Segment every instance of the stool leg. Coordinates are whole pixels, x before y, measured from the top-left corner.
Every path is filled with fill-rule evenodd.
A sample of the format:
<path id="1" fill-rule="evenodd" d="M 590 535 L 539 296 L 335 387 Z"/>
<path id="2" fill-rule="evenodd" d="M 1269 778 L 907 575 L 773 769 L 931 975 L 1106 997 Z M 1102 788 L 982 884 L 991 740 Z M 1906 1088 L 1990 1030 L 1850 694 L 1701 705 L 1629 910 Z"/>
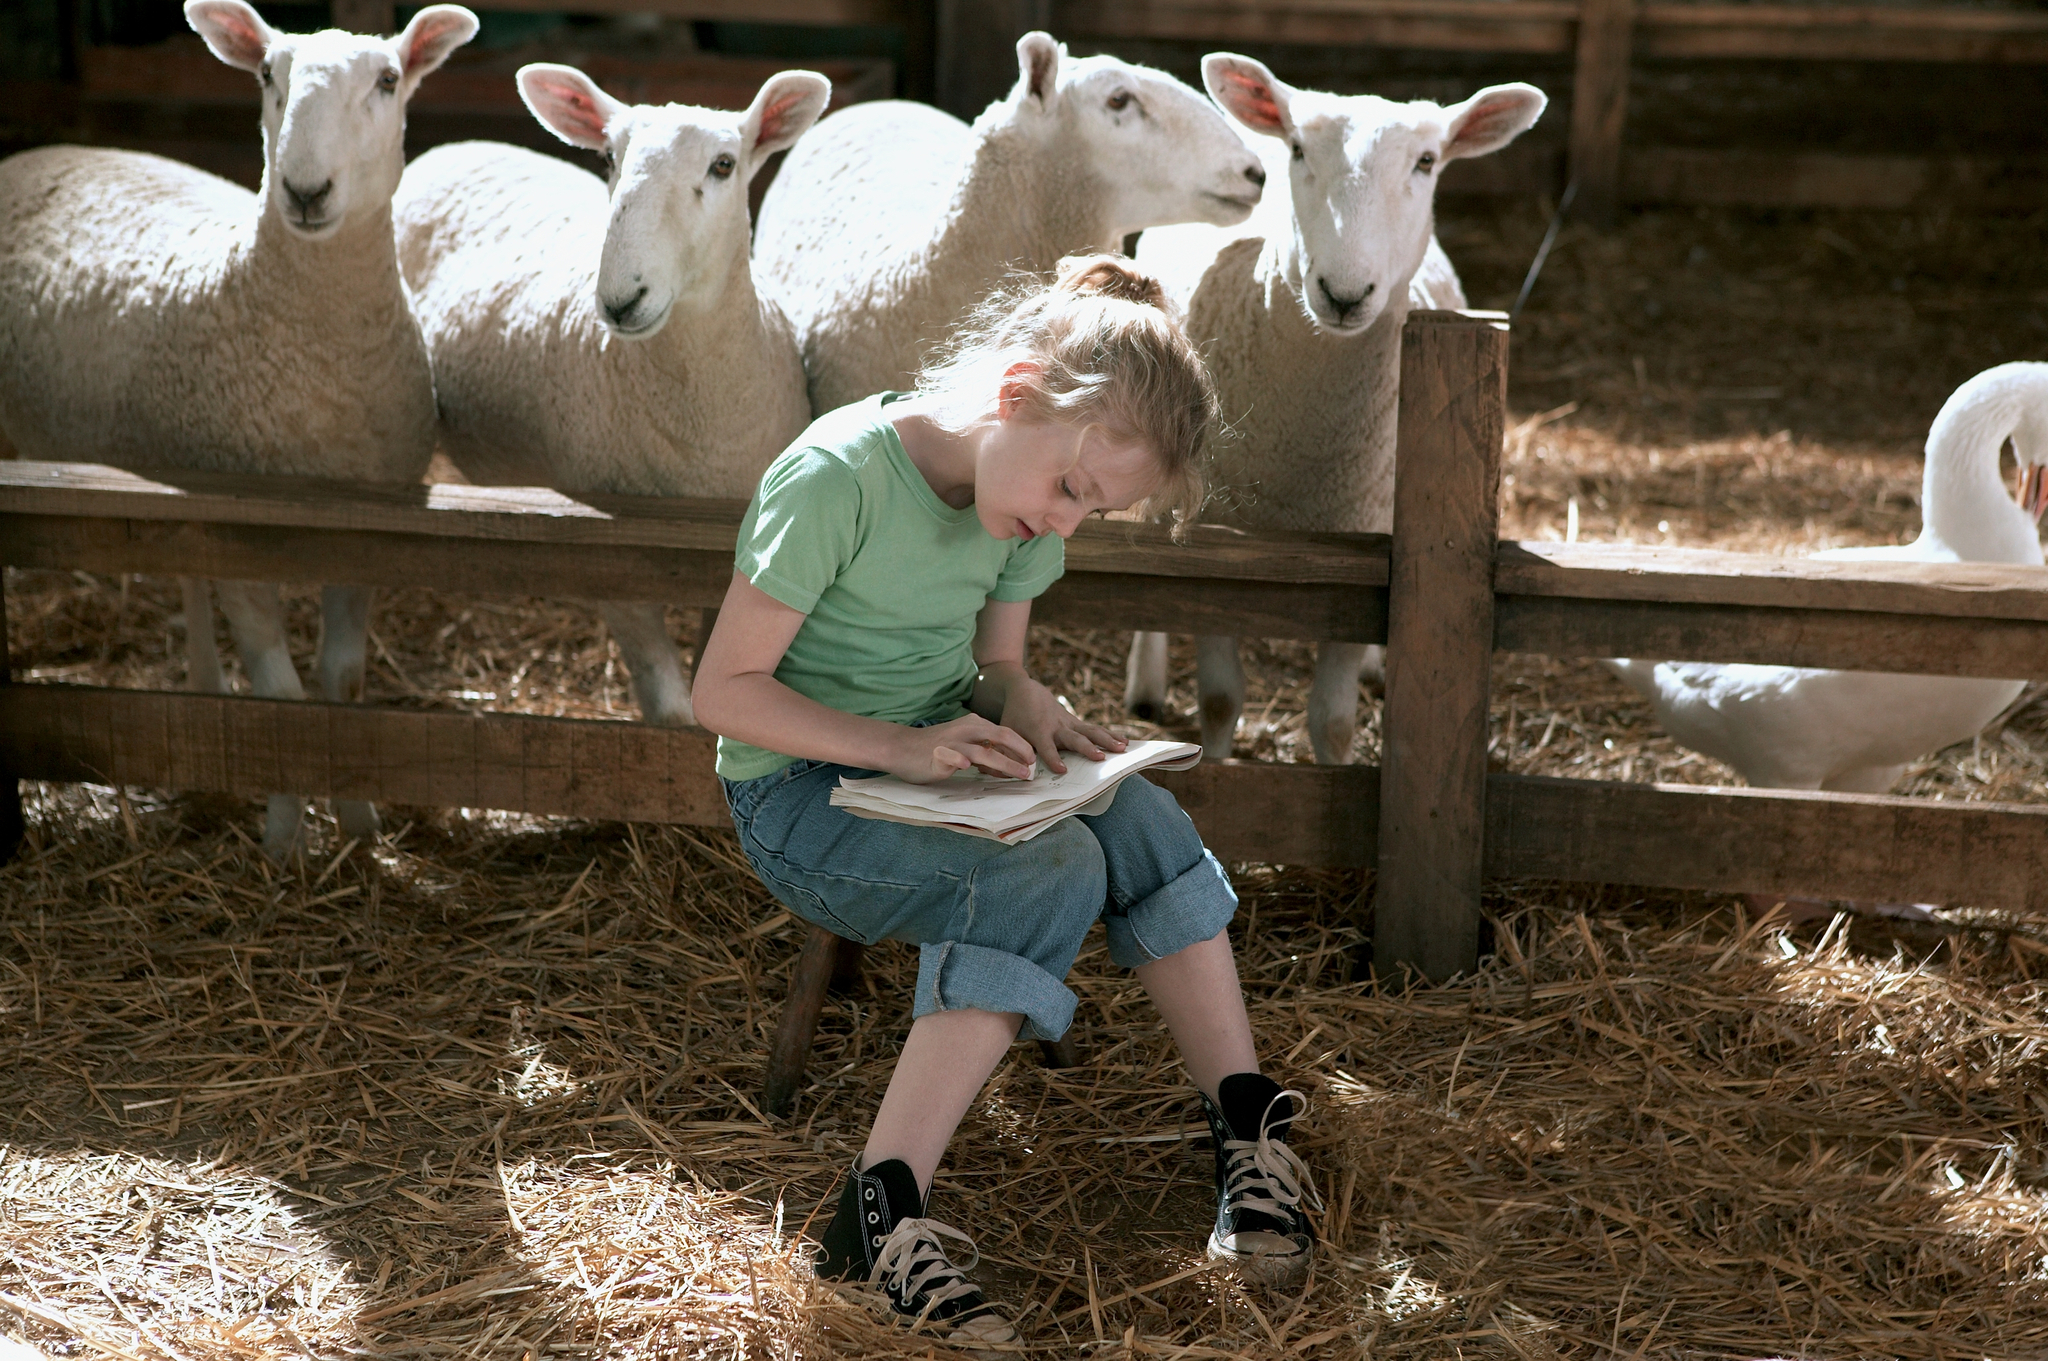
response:
<path id="1" fill-rule="evenodd" d="M 839 938 L 830 983 L 831 992 L 842 993 L 851 989 L 858 983 L 865 946 L 855 941 Z"/>
<path id="2" fill-rule="evenodd" d="M 1056 1041 L 1038 1041 L 1045 1066 L 1052 1069 L 1063 1069 L 1081 1066 L 1083 1061 L 1072 1029 Z"/>
<path id="3" fill-rule="evenodd" d="M 763 1095 L 763 1108 L 777 1117 L 786 1114 L 801 1081 L 817 1024 L 838 956 L 841 939 L 824 928 L 814 926 L 801 949 L 772 1049 Z"/>

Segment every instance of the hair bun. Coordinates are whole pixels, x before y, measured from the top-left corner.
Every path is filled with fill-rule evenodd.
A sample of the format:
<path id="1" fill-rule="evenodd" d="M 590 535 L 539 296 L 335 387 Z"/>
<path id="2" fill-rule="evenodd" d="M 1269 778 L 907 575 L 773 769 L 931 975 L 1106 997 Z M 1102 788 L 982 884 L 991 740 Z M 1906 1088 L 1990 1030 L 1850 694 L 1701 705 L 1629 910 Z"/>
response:
<path id="1" fill-rule="evenodd" d="M 1165 309 L 1169 303 L 1163 286 L 1157 278 L 1139 269 L 1127 257 L 1107 253 L 1084 256 L 1068 256 L 1060 261 L 1056 289 L 1080 295 L 1099 295 Z"/>

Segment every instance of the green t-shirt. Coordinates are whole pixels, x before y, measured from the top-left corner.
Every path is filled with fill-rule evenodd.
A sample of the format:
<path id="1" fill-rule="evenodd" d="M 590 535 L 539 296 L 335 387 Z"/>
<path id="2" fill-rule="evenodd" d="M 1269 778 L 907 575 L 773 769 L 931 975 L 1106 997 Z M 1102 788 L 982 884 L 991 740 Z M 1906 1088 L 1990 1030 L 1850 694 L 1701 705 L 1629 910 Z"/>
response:
<path id="1" fill-rule="evenodd" d="M 1030 601 L 1058 579 L 1064 570 L 1064 540 L 1050 533 L 1028 541 L 995 539 L 982 527 L 972 506 L 958 510 L 944 504 L 912 462 L 882 408 L 908 394 L 883 393 L 823 415 L 768 467 L 740 529 L 734 566 L 758 588 L 807 616 L 777 668 L 776 678 L 799 693 L 839 711 L 901 723 L 950 719 L 963 713 L 978 671 L 971 649 L 978 615 L 988 601 Z M 788 765 L 794 757 L 721 737 L 716 770 L 728 780 L 756 779 Z"/>

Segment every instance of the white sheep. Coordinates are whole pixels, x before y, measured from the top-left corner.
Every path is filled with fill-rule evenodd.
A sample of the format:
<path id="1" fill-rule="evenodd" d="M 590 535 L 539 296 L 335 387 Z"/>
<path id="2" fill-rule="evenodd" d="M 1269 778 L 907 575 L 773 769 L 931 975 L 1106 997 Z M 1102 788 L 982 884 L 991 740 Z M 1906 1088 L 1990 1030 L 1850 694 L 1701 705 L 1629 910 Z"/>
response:
<path id="1" fill-rule="evenodd" d="M 1215 101 L 1258 141 L 1272 175 L 1288 184 L 1236 232 L 1181 226 L 1145 233 L 1138 257 L 1186 308 L 1189 329 L 1208 358 L 1234 437 L 1221 442 L 1212 481 L 1227 494 L 1219 514 L 1251 528 L 1385 533 L 1391 527 L 1400 341 L 1419 270 L 1426 258 L 1442 262 L 1427 281 L 1437 300 L 1462 297 L 1447 257 L 1432 248 L 1433 198 L 1442 165 L 1502 148 L 1534 122 L 1546 103 L 1543 93 L 1523 83 L 1490 87 L 1453 106 L 1294 90 L 1254 59 L 1218 52 L 1203 59 L 1204 80 Z M 1358 682 L 1377 648 L 1334 642 L 1320 646 L 1308 715 L 1309 735 L 1319 763 L 1348 763 L 1357 719 Z M 1204 751 L 1216 760 L 1230 755 L 1245 684 L 1234 637 L 1203 637 L 1197 648 Z M 1160 713 L 1165 693 L 1165 638 L 1141 633 L 1134 639 L 1126 698 L 1134 713 Z"/>
<path id="2" fill-rule="evenodd" d="M 831 86 L 820 74 L 790 70 L 768 80 L 744 114 L 679 105 L 625 106 L 572 67 L 538 63 L 519 70 L 518 87 L 534 115 L 563 141 L 606 154 L 610 181 L 542 154 L 499 143 L 463 143 L 433 149 L 408 166 L 395 204 L 400 257 L 432 354 L 445 448 L 464 475 L 477 482 L 551 486 L 566 492 L 749 498 L 766 466 L 810 421 L 803 372 L 791 328 L 776 304 L 756 292 L 749 264 L 748 182 L 766 158 L 794 143 L 824 110 Z M 689 687 L 659 604 L 610 602 L 599 607 L 622 651 L 644 719 L 669 726 L 693 723 Z"/>
<path id="3" fill-rule="evenodd" d="M 55 145 L 0 162 L 0 428 L 22 457 L 417 484 L 429 463 L 435 438 L 434 394 L 424 345 L 397 268 L 389 203 L 403 167 L 404 105 L 422 78 L 476 32 L 477 18 L 459 5 L 428 6 L 393 40 L 327 31 L 302 36 L 274 31 L 243 0 L 188 0 L 184 13 L 218 58 L 259 78 L 266 165 L 257 195 L 177 161 L 131 152 Z M 286 648 L 281 601 L 272 584 L 218 582 L 220 602 L 257 695 L 298 699 L 304 691 Z M 361 696 L 370 588 L 332 585 L 325 590 L 318 678 L 329 701 Z M 185 583 L 189 685 L 222 689 L 206 583 Z M 302 806 L 294 795 L 271 797 L 264 846 L 281 856 L 296 836 Z M 336 801 L 344 832 L 364 836 L 377 825 L 369 803 Z"/>
<path id="4" fill-rule="evenodd" d="M 813 410 L 822 412 L 885 389 L 909 387 L 922 355 L 1013 269 L 1047 274 L 1063 255 L 1116 248 L 1129 233 L 1172 222 L 1240 223 L 1258 200 L 1266 176 L 1260 162 L 1202 95 L 1166 74 L 1106 56 L 1070 60 L 1051 36 L 1033 31 L 1018 41 L 1020 79 L 1012 92 L 969 125 L 927 106 L 895 100 L 857 105 L 827 119 L 786 161 L 763 202 L 755 245 L 756 264 L 781 298 L 800 337 Z"/>

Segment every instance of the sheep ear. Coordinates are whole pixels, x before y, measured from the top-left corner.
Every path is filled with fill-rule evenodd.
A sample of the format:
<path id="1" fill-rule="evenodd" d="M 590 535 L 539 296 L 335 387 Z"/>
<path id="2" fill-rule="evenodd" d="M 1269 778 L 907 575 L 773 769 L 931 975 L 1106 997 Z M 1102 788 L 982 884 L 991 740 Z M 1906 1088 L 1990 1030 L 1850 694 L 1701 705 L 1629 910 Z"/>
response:
<path id="1" fill-rule="evenodd" d="M 747 112 L 742 127 L 742 137 L 753 165 L 794 144 L 821 116 L 830 100 L 831 88 L 828 78 L 810 71 L 795 70 L 778 73 L 762 86 Z"/>
<path id="2" fill-rule="evenodd" d="M 1063 54 L 1062 46 L 1046 32 L 1034 30 L 1025 34 L 1017 43 L 1019 66 L 1019 90 L 1039 103 L 1041 107 L 1049 109 L 1057 98 L 1057 81 Z"/>
<path id="3" fill-rule="evenodd" d="M 204 40 L 216 57 L 225 63 L 250 72 L 259 71 L 265 54 L 276 35 L 250 5 L 240 0 L 187 0 L 183 9 L 188 23 Z"/>
<path id="4" fill-rule="evenodd" d="M 1489 87 L 1449 110 L 1448 134 L 1443 151 L 1443 160 L 1485 155 L 1501 149 L 1534 124 L 1547 105 L 1547 96 L 1531 85 L 1516 83 Z"/>
<path id="5" fill-rule="evenodd" d="M 444 4 L 430 6 L 419 11 L 394 42 L 398 52 L 408 92 L 427 74 L 440 66 L 456 48 L 468 42 L 478 32 L 479 20 L 473 12 L 459 5 Z"/>
<path id="6" fill-rule="evenodd" d="M 607 145 L 606 127 L 626 106 L 605 94 L 587 75 L 570 66 L 539 62 L 522 67 L 515 76 L 520 95 L 535 118 L 567 144 L 593 150 L 603 150 Z"/>
<path id="7" fill-rule="evenodd" d="M 1291 137 L 1295 129 L 1289 108 L 1295 90 L 1278 80 L 1263 63 L 1248 57 L 1220 51 L 1203 57 L 1202 66 L 1203 81 L 1213 101 L 1243 127 L 1254 133 L 1282 138 Z"/>

